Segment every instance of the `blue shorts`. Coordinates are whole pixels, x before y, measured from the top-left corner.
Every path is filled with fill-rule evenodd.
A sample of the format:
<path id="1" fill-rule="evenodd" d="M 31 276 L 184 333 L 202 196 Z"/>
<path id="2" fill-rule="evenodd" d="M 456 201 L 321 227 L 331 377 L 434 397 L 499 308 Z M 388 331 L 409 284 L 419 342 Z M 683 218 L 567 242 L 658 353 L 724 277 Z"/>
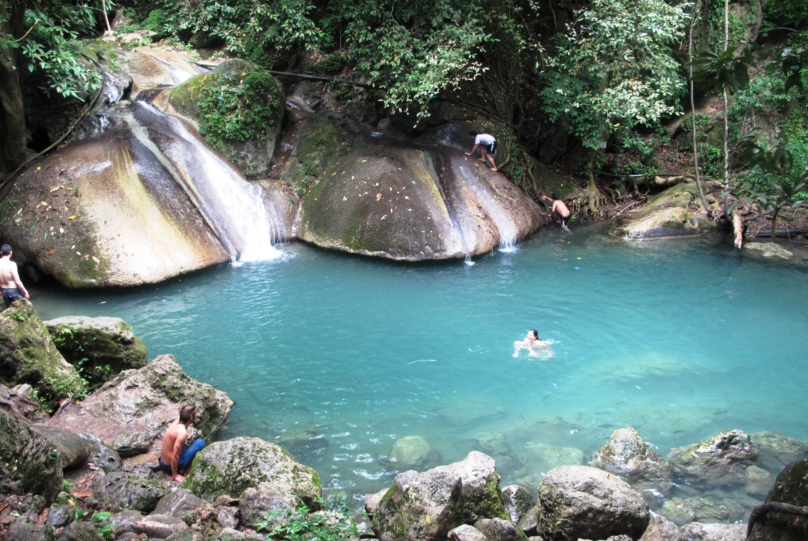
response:
<path id="1" fill-rule="evenodd" d="M 178 472 L 186 469 L 192 462 L 196 454 L 204 448 L 205 444 L 205 440 L 201 438 L 197 438 L 192 444 L 183 449 L 180 455 L 177 468 Z M 171 474 L 171 464 L 166 464 L 160 459 L 158 459 L 160 468 Z"/>

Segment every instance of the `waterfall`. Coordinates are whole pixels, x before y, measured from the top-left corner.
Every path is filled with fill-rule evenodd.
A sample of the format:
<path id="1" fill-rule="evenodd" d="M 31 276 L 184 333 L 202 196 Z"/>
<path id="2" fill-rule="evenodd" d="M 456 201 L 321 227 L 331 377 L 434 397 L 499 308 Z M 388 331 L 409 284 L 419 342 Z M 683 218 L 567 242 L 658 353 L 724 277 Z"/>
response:
<path id="1" fill-rule="evenodd" d="M 179 119 L 162 113 L 146 102 L 137 101 L 132 104 L 132 113 L 120 115 L 128 123 L 133 134 L 158 160 L 184 192 L 219 239 L 234 261 L 253 261 L 275 259 L 280 253 L 273 245 L 273 241 L 280 241 L 280 221 L 274 208 L 260 184 L 247 182 L 234 167 L 210 149 L 196 132 Z"/>
<path id="2" fill-rule="evenodd" d="M 439 152 L 423 152 L 428 168 L 436 181 L 436 185 L 442 196 L 448 215 L 453 226 L 452 231 L 454 236 L 456 236 L 462 251 L 465 255 L 465 262 L 468 266 L 474 264 L 471 258 L 471 252 L 462 227 L 459 221 L 455 210 L 444 188 L 444 175 L 447 171 L 445 160 L 443 155 Z M 449 248 L 447 243 L 447 249 Z"/>
<path id="3" fill-rule="evenodd" d="M 470 166 L 464 164 L 460 166 L 469 185 L 476 195 L 478 203 L 484 210 L 495 225 L 499 233 L 500 238 L 499 247 L 499 251 L 509 253 L 517 251 L 516 244 L 518 237 L 518 230 L 515 222 L 507 210 L 495 200 L 496 193 L 492 193 L 492 189 L 487 183 L 480 181 L 475 173 L 471 170 Z"/>

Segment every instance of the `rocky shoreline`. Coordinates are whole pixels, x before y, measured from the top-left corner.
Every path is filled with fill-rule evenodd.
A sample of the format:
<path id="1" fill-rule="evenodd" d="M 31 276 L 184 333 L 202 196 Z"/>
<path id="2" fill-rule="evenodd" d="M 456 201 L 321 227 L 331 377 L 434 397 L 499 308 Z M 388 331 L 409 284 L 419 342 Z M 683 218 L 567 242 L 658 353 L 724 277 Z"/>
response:
<path id="1" fill-rule="evenodd" d="M 147 350 L 122 320 L 111 318 L 63 318 L 43 323 L 29 302 L 21 299 L 0 315 L 0 540 L 168 539 L 173 540 L 306 539 L 292 536 L 297 524 L 315 524 L 339 533 L 325 539 L 378 539 L 384 541 L 626 540 L 648 541 L 806 539 L 805 520 L 776 513 L 753 527 L 748 538 L 746 521 L 754 507 L 766 500 L 806 506 L 807 494 L 798 488 L 808 466 L 808 443 L 772 432 L 747 433 L 731 429 L 662 456 L 631 427 L 617 429 L 585 466 L 581 451 L 543 447 L 548 460 L 538 486 L 501 486 L 494 459 L 472 448 L 463 461 L 418 472 L 435 454 L 424 438 L 411 436 L 397 440 L 390 456 L 402 469 L 391 486 L 365 498 L 365 515 L 325 502 L 318 472 L 304 465 L 277 444 L 246 436 L 215 442 L 234 405 L 226 394 L 187 376 L 172 355 L 159 355 L 147 364 Z M 162 471 L 153 471 L 163 433 L 184 403 L 196 403 L 200 416 L 192 437 L 203 436 L 209 443 L 195 459 L 193 471 L 180 486 Z M 741 494 L 736 500 L 725 497 L 727 490 Z"/>

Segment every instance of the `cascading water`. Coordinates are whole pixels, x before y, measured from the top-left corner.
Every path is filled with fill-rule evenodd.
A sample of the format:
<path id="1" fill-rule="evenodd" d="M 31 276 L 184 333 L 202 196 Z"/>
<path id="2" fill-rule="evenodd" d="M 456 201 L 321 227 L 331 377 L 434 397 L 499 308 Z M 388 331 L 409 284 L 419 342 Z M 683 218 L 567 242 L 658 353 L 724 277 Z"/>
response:
<path id="1" fill-rule="evenodd" d="M 463 229 L 460 224 L 455 210 L 444 188 L 443 177 L 446 171 L 446 167 L 444 158 L 439 151 L 434 152 L 425 152 L 428 166 L 434 177 L 437 181 L 436 184 L 442 195 L 449 217 L 453 225 L 453 232 L 457 233 L 462 250 L 465 255 L 465 264 L 470 266 L 475 264 L 471 258 L 471 251 L 466 240 Z"/>
<path id="2" fill-rule="evenodd" d="M 231 256 L 232 261 L 253 261 L 273 259 L 281 254 L 273 245 L 273 241 L 282 241 L 277 213 L 260 185 L 246 181 L 235 168 L 212 151 L 193 130 L 189 129 L 180 119 L 162 113 L 147 102 L 137 101 L 132 104 L 132 113 L 120 115 L 129 125 L 134 135 L 160 162 L 185 192 Z"/>
<path id="3" fill-rule="evenodd" d="M 518 230 L 516 224 L 513 219 L 505 209 L 494 199 L 495 195 L 488 186 L 480 182 L 472 181 L 477 178 L 469 168 L 465 176 L 469 181 L 470 186 L 477 196 L 478 201 L 488 215 L 496 226 L 500 236 L 499 251 L 509 253 L 517 251 L 516 245 L 518 237 Z"/>

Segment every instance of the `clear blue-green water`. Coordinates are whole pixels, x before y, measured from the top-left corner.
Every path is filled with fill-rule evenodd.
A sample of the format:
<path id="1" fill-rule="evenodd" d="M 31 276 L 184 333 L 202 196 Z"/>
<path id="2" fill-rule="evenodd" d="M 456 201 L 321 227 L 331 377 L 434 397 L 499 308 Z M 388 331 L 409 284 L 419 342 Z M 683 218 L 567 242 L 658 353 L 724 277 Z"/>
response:
<path id="1" fill-rule="evenodd" d="M 496 458 L 504 484 L 517 480 L 529 485 L 542 473 L 529 452 L 538 445 L 576 447 L 587 457 L 605 443 L 614 429 L 631 425 L 664 456 L 670 449 L 702 440 L 723 429 L 773 430 L 808 441 L 805 393 L 808 381 L 808 274 L 796 268 L 741 257 L 728 243 L 719 240 L 634 242 L 610 239 L 598 228 L 580 228 L 571 236 L 552 228 L 534 236 L 514 253 L 494 253 L 469 266 L 462 263 L 400 264 L 324 251 L 297 243 L 282 247 L 283 258 L 268 262 L 219 267 L 155 287 L 118 291 L 35 290 L 34 304 L 44 320 L 64 315 L 118 316 L 130 323 L 149 348 L 150 356 L 172 353 L 190 376 L 225 391 L 236 403 L 223 438 L 247 435 L 287 444 L 300 461 L 317 469 L 326 487 L 357 495 L 384 489 L 398 470 L 387 458 L 396 439 L 421 434 L 441 454 L 424 468 L 461 459 L 471 450 L 480 449 Z M 553 357 L 544 359 L 512 358 L 513 344 L 532 327 L 553 344 Z"/>

